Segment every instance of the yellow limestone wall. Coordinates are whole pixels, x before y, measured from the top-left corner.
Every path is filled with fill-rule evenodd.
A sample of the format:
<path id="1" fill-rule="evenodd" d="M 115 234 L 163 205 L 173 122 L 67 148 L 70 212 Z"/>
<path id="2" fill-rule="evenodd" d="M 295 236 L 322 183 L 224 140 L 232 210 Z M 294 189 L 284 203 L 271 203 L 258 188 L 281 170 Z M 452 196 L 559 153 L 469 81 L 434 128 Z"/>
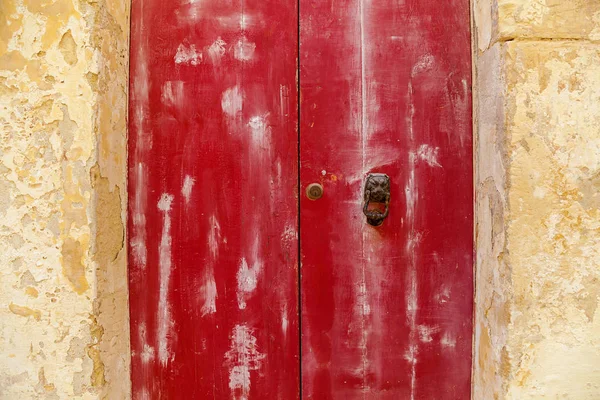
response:
<path id="1" fill-rule="evenodd" d="M 600 399 L 600 137 L 600 0 L 474 0 L 475 101 L 477 177 L 476 232 L 477 247 L 475 349 L 473 399 Z"/>
<path id="2" fill-rule="evenodd" d="M 126 182 L 126 108 L 129 19 L 129 2 L 124 0 L 0 0 L 0 399 L 119 399 L 129 397 L 129 348 L 125 238 Z"/>

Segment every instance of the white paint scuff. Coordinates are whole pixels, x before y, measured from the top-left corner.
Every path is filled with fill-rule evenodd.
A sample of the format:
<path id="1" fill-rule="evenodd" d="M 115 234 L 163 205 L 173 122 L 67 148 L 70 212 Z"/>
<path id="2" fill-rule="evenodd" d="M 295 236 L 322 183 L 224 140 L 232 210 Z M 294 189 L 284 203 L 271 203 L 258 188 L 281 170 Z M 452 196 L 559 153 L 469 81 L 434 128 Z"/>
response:
<path id="1" fill-rule="evenodd" d="M 257 25 L 259 21 L 256 16 L 252 15 L 246 11 L 243 13 L 234 13 L 227 15 L 220 15 L 215 17 L 215 19 L 219 24 L 223 28 L 230 30 L 237 30 L 246 31 L 247 29 Z"/>
<path id="2" fill-rule="evenodd" d="M 146 168 L 142 161 L 147 149 L 151 146 L 150 135 L 146 135 L 145 126 L 147 118 L 149 106 L 149 96 L 150 84 L 147 61 L 146 50 L 146 45 L 139 46 L 136 67 L 136 75 L 133 81 L 133 89 L 132 98 L 135 105 L 134 110 L 133 120 L 135 128 L 135 148 L 134 159 L 139 162 L 135 165 L 134 182 L 134 200 L 132 213 L 133 219 L 133 227 L 130 242 L 132 250 L 133 261 L 141 270 L 145 269 L 147 262 L 146 233 L 146 221 L 145 217 L 147 205 L 147 195 Z"/>
<path id="3" fill-rule="evenodd" d="M 407 279 L 407 292 L 406 299 L 407 321 L 410 328 L 409 339 L 410 342 L 408 351 L 405 356 L 411 365 L 411 400 L 415 400 L 416 384 L 416 365 L 418 361 L 418 354 L 419 350 L 417 340 L 417 323 L 418 300 L 417 275 L 416 270 L 417 266 L 416 255 L 416 248 L 421 239 L 421 234 L 415 232 L 414 225 L 414 210 L 407 219 L 411 228 L 406 247 L 408 255 L 409 253 L 410 262 Z M 413 166 L 413 176 L 414 174 L 414 164 Z"/>
<path id="4" fill-rule="evenodd" d="M 420 73 L 423 72 L 430 70 L 433 66 L 435 60 L 432 54 L 426 54 L 422 56 L 421 56 L 418 61 L 414 64 L 412 69 L 411 76 L 414 77 Z"/>
<path id="5" fill-rule="evenodd" d="M 286 85 L 280 85 L 280 117 L 282 121 L 289 115 L 290 104 L 289 103 L 290 98 L 289 87 Z"/>
<path id="6" fill-rule="evenodd" d="M 368 302 L 368 295 L 366 286 L 366 282 L 364 280 L 357 285 L 356 289 L 356 296 L 355 311 L 359 316 L 364 317 L 370 315 L 371 311 L 370 306 Z"/>
<path id="7" fill-rule="evenodd" d="M 409 285 L 407 293 L 406 301 L 407 305 L 407 314 L 409 326 L 414 330 L 416 327 L 416 313 L 418 308 L 417 293 L 416 275 L 413 270 L 409 274 Z"/>
<path id="8" fill-rule="evenodd" d="M 418 361 L 419 345 L 417 327 L 418 297 L 417 265 L 418 253 L 417 249 L 421 241 L 422 234 L 416 230 L 415 217 L 418 200 L 418 187 L 416 179 L 416 165 L 418 158 L 415 149 L 413 123 L 416 110 L 414 105 L 412 79 L 408 84 L 408 108 L 407 125 L 409 134 L 411 149 L 408 162 L 409 166 L 408 180 L 405 185 L 406 209 L 406 219 L 409 232 L 409 236 L 406 245 L 405 252 L 409 259 L 409 265 L 407 266 L 406 283 L 407 288 L 406 293 L 406 306 L 407 324 L 410 330 L 409 337 L 409 345 L 404 358 L 410 363 L 411 369 L 411 381 L 410 400 L 416 399 L 416 365 Z"/>
<path id="9" fill-rule="evenodd" d="M 238 305 L 239 309 L 245 309 L 247 296 L 251 294 L 256 289 L 258 282 L 258 276 L 262 268 L 261 262 L 255 261 L 250 268 L 245 258 L 241 258 L 240 265 L 237 274 L 237 291 Z"/>
<path id="10" fill-rule="evenodd" d="M 256 44 L 252 42 L 248 41 L 248 39 L 243 35 L 236 43 L 234 47 L 234 56 L 237 60 L 244 61 L 248 61 L 252 59 L 256 48 Z"/>
<path id="11" fill-rule="evenodd" d="M 135 400 L 151 400 L 151 397 L 149 392 L 147 388 L 142 388 L 140 392 L 136 395 Z"/>
<path id="12" fill-rule="evenodd" d="M 138 331 L 138 335 L 139 341 L 142 347 L 142 351 L 140 355 L 141 360 L 143 364 L 148 364 L 154 359 L 155 355 L 155 349 L 147 343 L 147 335 L 146 324 L 142 322 L 139 324 Z"/>
<path id="13" fill-rule="evenodd" d="M 452 348 L 452 349 L 456 347 L 456 338 L 446 332 L 446 333 L 443 334 L 440 342 L 442 347 L 448 348 Z"/>
<path id="14" fill-rule="evenodd" d="M 281 323 L 282 328 L 282 332 L 284 337 L 286 337 L 289 324 L 289 322 L 287 314 L 288 313 L 287 309 L 287 305 L 284 305 L 282 308 L 282 316 L 281 318 L 282 324 Z"/>
<path id="15" fill-rule="evenodd" d="M 218 256 L 219 250 L 219 243 L 221 239 L 221 228 L 219 223 L 215 215 L 212 215 L 209 219 L 210 226 L 209 231 L 208 243 L 210 254 L 214 262 Z"/>
<path id="16" fill-rule="evenodd" d="M 409 155 L 409 173 L 408 182 L 405 186 L 406 212 L 406 216 L 408 221 L 414 226 L 414 218 L 415 210 L 417 205 L 418 191 L 415 179 L 415 171 L 416 155 L 412 151 Z"/>
<path id="17" fill-rule="evenodd" d="M 216 65 L 220 64 L 221 60 L 226 52 L 225 45 L 226 47 L 226 42 L 219 37 L 208 47 L 207 53 L 212 63 Z"/>
<path id="18" fill-rule="evenodd" d="M 436 301 L 441 304 L 447 303 L 450 299 L 450 287 L 443 285 L 440 291 L 434 297 Z"/>
<path id="19" fill-rule="evenodd" d="M 234 86 L 225 90 L 222 95 L 221 104 L 223 112 L 230 117 L 234 118 L 241 112 L 243 103 L 243 98 L 241 90 L 238 86 Z"/>
<path id="20" fill-rule="evenodd" d="M 296 227 L 291 225 L 289 225 L 285 227 L 284 231 L 281 235 L 281 239 L 282 247 L 286 248 L 288 249 L 297 244 L 298 235 L 297 232 Z"/>
<path id="21" fill-rule="evenodd" d="M 188 204 L 190 200 L 192 191 L 192 189 L 195 183 L 195 179 L 189 175 L 186 175 L 183 182 L 181 192 L 186 204 Z"/>
<path id="22" fill-rule="evenodd" d="M 143 163 L 139 162 L 135 168 L 135 185 L 133 215 L 133 234 L 130 243 L 131 245 L 134 262 L 143 269 L 146 267 L 147 261 L 146 232 L 146 220 L 145 216 L 146 202 L 145 167 Z"/>
<path id="23" fill-rule="evenodd" d="M 183 91 L 184 81 L 168 81 L 163 84 L 161 91 L 161 101 L 164 105 L 176 107 L 182 107 L 184 102 L 184 89 Z"/>
<path id="24" fill-rule="evenodd" d="M 407 125 L 409 136 L 411 143 L 411 145 L 414 140 L 414 128 L 413 124 L 415 112 L 414 101 L 413 99 L 414 91 L 411 79 L 410 81 L 409 79 L 407 92 L 408 96 L 408 107 L 409 107 L 407 115 Z"/>
<path id="25" fill-rule="evenodd" d="M 214 275 L 214 266 L 217 261 L 219 253 L 219 245 L 221 238 L 221 228 L 215 215 L 211 215 L 209 219 L 209 228 L 208 239 L 207 241 L 210 259 L 206 268 L 206 276 L 201 291 L 203 298 L 203 305 L 201 310 L 202 316 L 216 313 L 217 310 L 216 303 L 218 296 L 217 288 Z"/>
<path id="26" fill-rule="evenodd" d="M 216 313 L 216 300 L 218 296 L 217 293 L 216 283 L 214 279 L 214 275 L 211 270 L 206 279 L 204 284 L 201 288 L 204 299 L 204 303 L 201 309 L 201 315 L 205 316 L 208 314 L 212 314 Z"/>
<path id="27" fill-rule="evenodd" d="M 425 144 L 422 144 L 417 151 L 417 158 L 432 167 L 441 167 L 441 165 L 438 161 L 439 147 L 436 147 Z"/>
<path id="28" fill-rule="evenodd" d="M 225 361 L 229 368 L 229 387 L 231 391 L 233 399 L 242 400 L 247 400 L 250 392 L 251 384 L 251 371 L 256 371 L 260 370 L 265 355 L 259 352 L 257 346 L 257 339 L 254 335 L 252 329 L 244 324 L 234 326 L 230 338 L 230 348 L 225 355 Z"/>
<path id="29" fill-rule="evenodd" d="M 268 123 L 268 114 L 266 114 L 261 116 L 259 115 L 251 117 L 248 124 L 251 130 L 251 137 L 253 145 L 258 148 L 265 149 L 270 149 L 270 135 L 271 129 Z"/>
<path id="30" fill-rule="evenodd" d="M 175 12 L 179 24 L 185 25 L 190 24 L 196 24 L 200 20 L 207 15 L 205 3 L 205 0 L 181 0 L 182 7 Z"/>
<path id="31" fill-rule="evenodd" d="M 177 51 L 174 57 L 174 60 L 176 64 L 192 65 L 193 66 L 199 65 L 203 59 L 203 53 L 197 50 L 194 44 L 186 45 L 182 43 L 178 46 Z"/>
<path id="32" fill-rule="evenodd" d="M 171 230 L 171 221 L 170 212 L 174 196 L 164 192 L 158 203 L 158 208 L 163 214 L 163 224 L 159 249 L 159 296 L 158 307 L 157 338 L 158 356 L 159 360 L 163 366 L 167 363 L 169 356 L 168 335 L 173 324 L 171 320 L 168 299 L 169 284 L 172 267 L 171 248 L 172 243 Z"/>
<path id="33" fill-rule="evenodd" d="M 419 325 L 418 328 L 419 337 L 421 341 L 425 343 L 429 343 L 433 341 L 433 335 L 440 331 L 439 327 L 435 326 Z"/>

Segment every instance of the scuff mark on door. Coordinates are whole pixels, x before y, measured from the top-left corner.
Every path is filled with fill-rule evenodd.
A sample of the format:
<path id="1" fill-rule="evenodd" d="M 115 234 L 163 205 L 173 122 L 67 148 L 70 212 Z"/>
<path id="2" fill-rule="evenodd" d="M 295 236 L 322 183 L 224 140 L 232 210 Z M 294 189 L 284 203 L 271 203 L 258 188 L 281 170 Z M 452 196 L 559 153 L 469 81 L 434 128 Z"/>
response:
<path id="1" fill-rule="evenodd" d="M 158 358 L 162 365 L 166 365 L 170 357 L 169 350 L 169 334 L 173 334 L 171 330 L 173 324 L 170 313 L 170 306 L 168 301 L 170 278 L 172 271 L 171 244 L 172 244 L 171 229 L 171 219 L 170 212 L 174 196 L 164 192 L 158 203 L 158 209 L 163 212 L 163 224 L 159 249 L 159 288 L 158 311 L 157 336 Z"/>

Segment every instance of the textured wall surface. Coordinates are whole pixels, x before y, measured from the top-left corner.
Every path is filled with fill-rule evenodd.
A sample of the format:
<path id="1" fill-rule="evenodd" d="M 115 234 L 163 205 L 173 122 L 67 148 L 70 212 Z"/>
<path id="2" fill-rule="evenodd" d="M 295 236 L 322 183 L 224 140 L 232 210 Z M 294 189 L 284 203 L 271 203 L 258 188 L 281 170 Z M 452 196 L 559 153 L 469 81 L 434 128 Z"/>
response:
<path id="1" fill-rule="evenodd" d="M 522 399 L 545 398 L 600 399 L 600 313 L 598 306 L 600 289 L 600 66 L 600 0 L 479 0 L 474 3 L 477 82 L 477 230 L 477 271 L 474 389 L 474 399 Z"/>
<path id="2" fill-rule="evenodd" d="M 124 398 L 128 396 L 129 343 L 127 301 L 126 256 L 123 246 L 126 191 L 125 171 L 127 50 L 129 5 L 125 0 L 80 1 L 74 0 L 3 0 L 0 4 L 0 353 L 0 398 Z"/>

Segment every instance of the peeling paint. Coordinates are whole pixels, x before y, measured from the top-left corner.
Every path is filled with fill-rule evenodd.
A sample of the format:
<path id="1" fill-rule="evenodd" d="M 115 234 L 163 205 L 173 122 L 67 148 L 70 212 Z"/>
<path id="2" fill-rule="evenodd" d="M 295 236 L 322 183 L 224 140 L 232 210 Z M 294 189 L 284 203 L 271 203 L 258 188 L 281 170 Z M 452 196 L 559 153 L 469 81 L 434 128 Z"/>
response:
<path id="1" fill-rule="evenodd" d="M 236 325 L 233 329 L 230 338 L 231 342 L 230 349 L 225 355 L 225 361 L 229 368 L 229 387 L 232 394 L 232 398 L 242 400 L 248 399 L 251 385 L 251 372 L 260 370 L 262 361 L 266 356 L 258 351 L 257 340 L 253 333 L 252 329 L 245 325 Z"/>
<path id="2" fill-rule="evenodd" d="M 230 88 L 223 92 L 221 104 L 223 112 L 230 117 L 235 118 L 242 109 L 242 92 L 238 86 L 233 86 L 235 87 Z"/>
<path id="3" fill-rule="evenodd" d="M 202 52 L 197 50 L 194 44 L 189 45 L 181 43 L 183 44 L 180 44 L 174 57 L 174 62 L 177 64 L 185 64 L 195 66 L 200 64 L 203 60 L 203 56 Z"/>
<path id="4" fill-rule="evenodd" d="M 170 284 L 170 278 L 172 271 L 171 247 L 172 243 L 171 232 L 171 220 L 170 213 L 174 196 L 167 193 L 163 193 L 157 205 L 159 210 L 163 212 L 163 223 L 160 243 L 158 248 L 159 254 L 159 285 L 158 314 L 157 331 L 156 335 L 157 339 L 158 357 L 161 363 L 165 365 L 168 361 L 170 357 L 169 345 L 169 338 L 172 334 L 171 329 L 173 323 L 170 314 L 170 306 L 168 300 Z"/>
<path id="5" fill-rule="evenodd" d="M 209 46 L 208 50 L 208 54 L 213 64 L 219 64 L 222 58 L 226 52 L 225 46 L 227 45 L 226 42 L 219 37 L 214 43 Z"/>
<path id="6" fill-rule="evenodd" d="M 217 312 L 216 304 L 216 300 L 218 296 L 217 292 L 216 283 L 213 276 L 209 275 L 205 280 L 205 282 L 201 290 L 204 298 L 204 303 L 201 310 L 201 315 L 204 316 L 208 314 L 213 314 Z"/>
<path id="7" fill-rule="evenodd" d="M 240 262 L 239 269 L 237 273 L 237 287 L 238 307 L 245 310 L 247 297 L 256 289 L 258 282 L 258 276 L 262 268 L 261 264 L 258 260 L 254 261 L 250 268 L 245 258 L 242 258 Z"/>
<path id="8" fill-rule="evenodd" d="M 195 179 L 190 176 L 191 175 L 186 175 L 183 182 L 181 192 L 183 196 L 186 203 L 186 204 L 189 203 L 192 191 L 192 189 L 195 183 Z"/>
<path id="9" fill-rule="evenodd" d="M 33 317 L 36 321 L 40 321 L 41 317 L 41 313 L 39 310 L 35 310 L 25 306 L 21 306 L 10 303 L 9 308 L 10 312 L 17 315 L 24 317 Z"/>
<path id="10" fill-rule="evenodd" d="M 438 161 L 439 147 L 434 147 L 424 144 L 418 147 L 416 156 L 422 161 L 432 167 L 441 167 Z"/>
<path id="11" fill-rule="evenodd" d="M 184 102 L 184 81 L 166 81 L 161 89 L 161 100 L 164 105 L 179 108 L 183 106 Z"/>
<path id="12" fill-rule="evenodd" d="M 411 76 L 414 77 L 421 73 L 425 72 L 429 70 L 433 67 L 435 59 L 431 54 L 426 54 L 422 56 L 421 56 L 418 61 L 414 65 L 411 72 Z"/>
<path id="13" fill-rule="evenodd" d="M 241 61 L 247 61 L 252 60 L 256 47 L 255 43 L 251 42 L 243 35 L 236 43 L 234 47 L 234 57 Z"/>

